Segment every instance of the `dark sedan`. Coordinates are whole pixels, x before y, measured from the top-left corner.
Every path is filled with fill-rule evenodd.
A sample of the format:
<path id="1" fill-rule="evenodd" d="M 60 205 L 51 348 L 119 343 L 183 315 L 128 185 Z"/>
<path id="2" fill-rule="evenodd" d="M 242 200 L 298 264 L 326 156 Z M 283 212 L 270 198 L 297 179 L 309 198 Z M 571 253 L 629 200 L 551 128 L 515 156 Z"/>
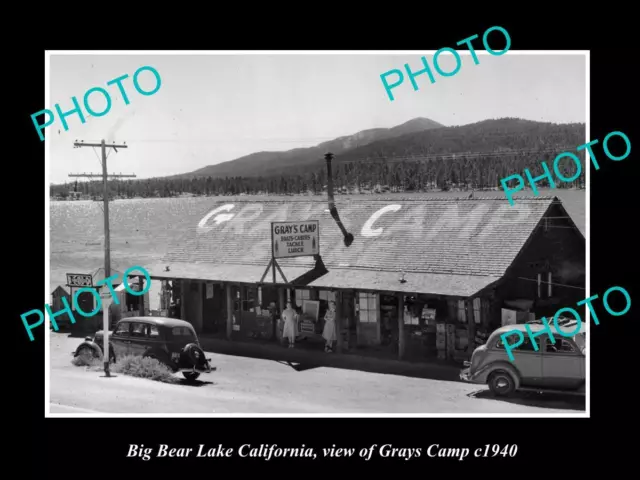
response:
<path id="1" fill-rule="evenodd" d="M 145 317 L 124 318 L 117 322 L 114 331 L 109 333 L 109 360 L 113 362 L 126 355 L 132 355 L 152 358 L 156 358 L 174 372 L 182 372 L 186 380 L 196 380 L 202 373 L 206 373 L 216 370 L 209 365 L 211 360 L 206 358 L 192 325 L 186 321 L 164 317 Z M 103 331 L 98 331 L 93 338 L 87 336 L 72 355 L 76 356 L 89 356 L 93 358 L 103 358 Z"/>

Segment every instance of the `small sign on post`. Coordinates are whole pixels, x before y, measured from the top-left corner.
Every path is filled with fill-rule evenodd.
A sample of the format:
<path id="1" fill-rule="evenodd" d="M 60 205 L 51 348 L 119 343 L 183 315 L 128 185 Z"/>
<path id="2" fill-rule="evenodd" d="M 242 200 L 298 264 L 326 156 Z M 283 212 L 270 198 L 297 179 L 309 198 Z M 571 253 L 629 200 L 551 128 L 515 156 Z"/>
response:
<path id="1" fill-rule="evenodd" d="M 67 281 L 67 286 L 72 287 L 93 287 L 93 279 L 92 275 L 88 274 L 78 274 L 66 273 Z"/>
<path id="2" fill-rule="evenodd" d="M 273 258 L 287 258 L 305 256 L 313 256 L 319 254 L 319 220 L 307 220 L 305 221 L 277 222 L 272 222 L 272 254 Z"/>

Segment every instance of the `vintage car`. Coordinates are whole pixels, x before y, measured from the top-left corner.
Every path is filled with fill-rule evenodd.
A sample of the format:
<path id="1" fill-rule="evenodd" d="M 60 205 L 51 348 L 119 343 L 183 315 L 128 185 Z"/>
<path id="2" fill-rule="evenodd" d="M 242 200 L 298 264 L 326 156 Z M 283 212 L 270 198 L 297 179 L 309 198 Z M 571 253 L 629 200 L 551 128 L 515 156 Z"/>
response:
<path id="1" fill-rule="evenodd" d="M 586 330 L 585 323 L 576 333 L 577 322 L 575 320 L 559 325 L 566 337 L 561 335 L 552 323 L 550 327 L 555 343 L 551 342 L 548 332 L 535 337 L 538 350 L 536 351 L 525 328 L 525 324 L 507 325 L 499 328 L 492 333 L 485 344 L 475 349 L 469 362 L 464 362 L 467 367 L 461 371 L 460 378 L 467 382 L 478 384 L 487 384 L 495 395 L 506 396 L 517 390 L 570 393 L 581 395 L 585 395 L 586 363 Z M 511 351 L 515 360 L 511 361 L 500 337 L 510 330 L 520 330 L 524 337 L 523 343 Z M 539 321 L 534 321 L 527 324 L 534 335 L 546 327 Z M 518 336 L 507 337 L 508 343 L 516 343 Z"/>
<path id="2" fill-rule="evenodd" d="M 156 358 L 174 372 L 182 372 L 186 380 L 196 380 L 203 372 L 207 373 L 216 369 L 210 366 L 210 359 L 205 358 L 205 353 L 201 348 L 196 333 L 191 324 L 185 321 L 171 318 L 145 316 L 123 318 L 116 323 L 114 331 L 109 333 L 109 361 L 113 362 L 125 355 L 131 355 Z M 86 337 L 73 353 L 74 357 L 81 356 L 88 356 L 92 358 L 103 358 L 103 331 L 98 331 L 93 338 Z"/>

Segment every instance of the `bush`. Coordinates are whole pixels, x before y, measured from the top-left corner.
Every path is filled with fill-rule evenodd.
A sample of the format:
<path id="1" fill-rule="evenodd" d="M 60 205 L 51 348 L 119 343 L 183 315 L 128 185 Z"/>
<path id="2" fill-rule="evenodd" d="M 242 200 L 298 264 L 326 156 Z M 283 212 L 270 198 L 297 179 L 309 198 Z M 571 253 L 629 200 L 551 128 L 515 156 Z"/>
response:
<path id="1" fill-rule="evenodd" d="M 127 355 L 118 359 L 112 368 L 115 372 L 136 377 L 149 379 L 166 383 L 178 383 L 178 379 L 173 376 L 173 372 L 165 365 L 155 358 L 144 357 L 131 355 Z"/>
<path id="2" fill-rule="evenodd" d="M 72 364 L 76 366 L 81 367 L 79 366 L 103 368 L 103 363 L 100 358 L 92 357 L 94 358 L 89 358 L 85 356 L 80 355 L 72 359 Z"/>

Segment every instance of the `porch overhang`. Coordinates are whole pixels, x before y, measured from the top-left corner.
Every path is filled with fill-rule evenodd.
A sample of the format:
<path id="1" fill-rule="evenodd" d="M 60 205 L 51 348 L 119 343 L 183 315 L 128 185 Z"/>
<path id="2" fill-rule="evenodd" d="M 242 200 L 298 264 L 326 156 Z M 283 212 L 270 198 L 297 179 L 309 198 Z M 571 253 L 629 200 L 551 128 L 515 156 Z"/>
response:
<path id="1" fill-rule="evenodd" d="M 152 279 L 178 279 L 217 282 L 227 282 L 247 284 L 259 284 L 265 272 L 267 265 L 250 265 L 216 264 L 200 262 L 194 263 L 176 263 L 144 265 L 144 267 L 149 273 Z M 286 283 L 276 268 L 276 284 L 285 285 L 303 285 L 297 279 L 307 277 L 316 269 L 307 267 L 279 266 L 286 278 Z M 273 275 L 270 267 L 262 283 L 267 284 L 273 284 Z"/>
<path id="2" fill-rule="evenodd" d="M 406 273 L 338 268 L 334 268 L 321 277 L 309 283 L 308 286 L 318 288 L 351 289 L 371 291 L 386 291 L 391 292 L 418 293 L 468 298 L 502 278 L 495 276 L 475 276 L 444 274 L 414 273 Z"/>

